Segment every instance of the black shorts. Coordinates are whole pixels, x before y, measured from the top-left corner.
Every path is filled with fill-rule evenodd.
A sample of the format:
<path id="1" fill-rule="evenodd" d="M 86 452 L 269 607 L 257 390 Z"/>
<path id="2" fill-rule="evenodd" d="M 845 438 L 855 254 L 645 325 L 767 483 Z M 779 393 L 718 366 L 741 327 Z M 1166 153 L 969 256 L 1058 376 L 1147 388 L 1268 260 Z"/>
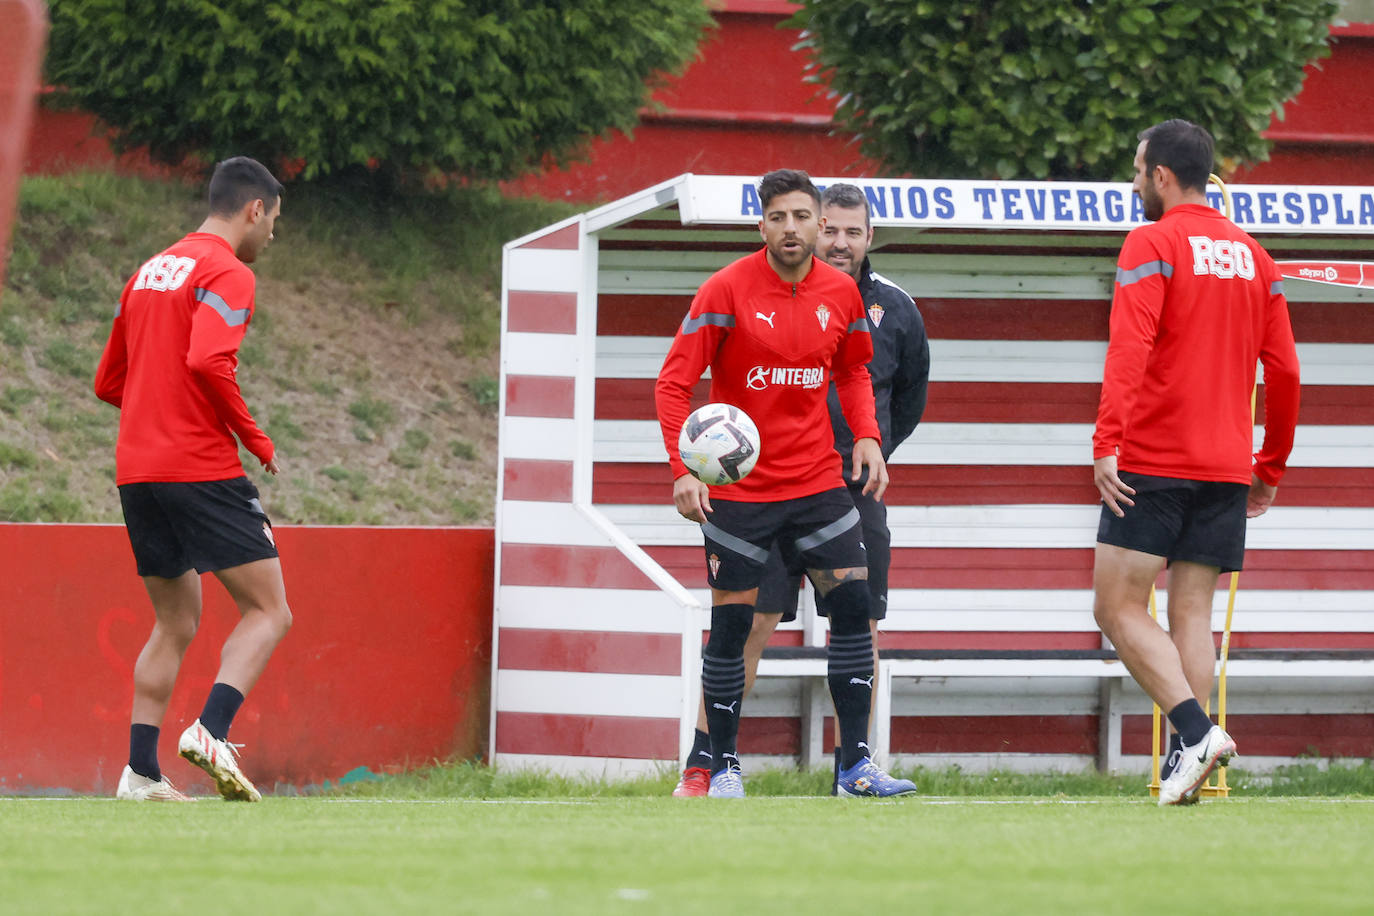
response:
<path id="1" fill-rule="evenodd" d="M 1123 506 L 1124 517 L 1119 518 L 1103 504 L 1097 538 L 1098 542 L 1163 557 L 1169 562 L 1186 561 L 1219 568 L 1222 573 L 1241 570 L 1243 563 L 1246 527 L 1246 506 L 1249 487 L 1243 484 L 1158 477 L 1123 471 L 1119 473 L 1121 480 L 1136 491 L 1133 506 Z"/>
<path id="2" fill-rule="evenodd" d="M 759 586 L 770 549 L 777 543 L 784 565 L 824 570 L 866 567 L 867 559 L 862 540 L 860 516 L 846 488 L 838 487 L 817 494 L 769 503 L 754 503 L 712 499 L 713 511 L 702 528 L 705 539 L 708 583 L 714 588 L 729 591 L 743 591 Z"/>
<path id="3" fill-rule="evenodd" d="M 269 520 L 261 504 L 257 488 L 245 477 L 203 482 L 147 482 L 119 485 L 121 504 L 139 575 L 175 578 L 194 568 L 198 573 L 212 572 L 278 556 Z"/>
<path id="4" fill-rule="evenodd" d="M 885 504 L 862 492 L 862 484 L 847 484 L 852 499 L 860 515 L 862 536 L 867 558 L 870 619 L 880 620 L 886 617 L 888 592 L 888 576 L 891 558 L 890 539 Z M 783 622 L 796 620 L 801 580 L 806 568 L 800 564 L 790 568 L 784 562 L 779 549 L 775 544 L 765 565 L 755 608 L 758 613 L 781 613 Z M 818 604 L 817 612 L 821 617 L 826 615 L 823 605 Z"/>

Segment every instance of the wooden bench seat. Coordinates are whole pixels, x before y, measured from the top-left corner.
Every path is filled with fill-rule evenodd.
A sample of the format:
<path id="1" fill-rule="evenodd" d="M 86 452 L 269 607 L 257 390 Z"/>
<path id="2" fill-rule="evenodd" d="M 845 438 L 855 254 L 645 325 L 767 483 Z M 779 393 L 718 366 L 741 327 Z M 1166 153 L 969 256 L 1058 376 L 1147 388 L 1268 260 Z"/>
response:
<path id="1" fill-rule="evenodd" d="M 1029 677 L 1096 678 L 1099 682 L 1099 768 L 1105 771 L 1117 770 L 1121 756 L 1121 695 L 1124 680 L 1131 676 L 1113 650 L 1107 649 L 940 649 L 905 649 L 890 649 L 880 654 L 872 728 L 874 757 L 885 760 L 890 745 L 893 681 L 897 678 Z M 1227 678 L 1374 678 L 1374 649 L 1242 648 L 1228 652 Z M 801 704 L 802 726 L 802 766 L 808 768 L 821 762 L 827 741 L 822 732 L 822 721 L 829 711 L 828 689 L 825 684 L 827 649 L 823 646 L 766 646 L 758 670 L 759 678 L 786 677 L 802 679 Z"/>

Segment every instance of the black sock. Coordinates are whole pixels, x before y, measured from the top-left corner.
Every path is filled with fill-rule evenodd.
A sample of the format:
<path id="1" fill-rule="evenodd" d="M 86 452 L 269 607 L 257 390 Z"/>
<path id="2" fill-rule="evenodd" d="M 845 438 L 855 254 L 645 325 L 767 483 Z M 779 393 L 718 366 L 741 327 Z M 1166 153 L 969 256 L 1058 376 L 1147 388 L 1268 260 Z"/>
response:
<path id="1" fill-rule="evenodd" d="M 1178 733 L 1174 732 L 1169 737 L 1168 749 L 1161 767 L 1160 779 L 1162 781 L 1168 778 L 1176 767 L 1181 757 L 1182 749 L 1182 739 Z"/>
<path id="2" fill-rule="evenodd" d="M 1168 719 L 1181 738 L 1184 745 L 1191 746 L 1199 744 L 1213 725 L 1196 698 L 1188 698 L 1168 712 Z"/>
<path id="3" fill-rule="evenodd" d="M 828 681 L 840 730 L 840 765 L 843 770 L 848 770 L 865 757 L 872 756 L 867 744 L 873 675 L 873 663 L 871 635 L 866 626 L 862 632 L 848 635 L 838 635 L 832 632 L 829 647 Z"/>
<path id="4" fill-rule="evenodd" d="M 712 756 L 709 733 L 700 729 L 696 729 L 692 748 L 687 759 L 686 767 L 698 767 L 710 770 L 712 766 Z"/>
<path id="5" fill-rule="evenodd" d="M 713 775 L 728 766 L 738 768 L 737 743 L 739 716 L 743 691 L 744 669 L 743 657 L 722 660 L 703 654 L 703 693 L 706 706 L 711 754 L 710 771 Z M 737 687 L 729 686 L 738 683 Z"/>
<path id="6" fill-rule="evenodd" d="M 737 744 L 739 713 L 743 691 L 727 695 L 708 691 L 705 694 L 711 751 L 711 758 L 709 769 L 712 775 L 727 767 L 739 768 Z M 739 668 L 743 670 L 742 661 Z"/>
<path id="7" fill-rule="evenodd" d="M 841 749 L 837 745 L 833 750 L 834 757 L 832 783 L 830 794 L 835 797 L 838 793 L 838 779 L 840 771 Z"/>
<path id="8" fill-rule="evenodd" d="M 243 694 L 228 684 L 216 682 L 212 687 L 200 717 L 201 725 L 216 739 L 222 741 L 226 739 L 230 726 L 244 699 Z"/>
<path id="9" fill-rule="evenodd" d="M 129 767 L 137 774 L 156 781 L 161 781 L 161 773 L 158 761 L 157 747 L 160 730 L 157 726 L 136 723 L 131 725 L 130 740 Z"/>
<path id="10" fill-rule="evenodd" d="M 712 757 L 711 770 L 712 775 L 728 767 L 738 768 L 737 745 L 739 718 L 745 682 L 744 646 L 753 621 L 754 607 L 745 604 L 713 605 L 711 634 L 702 654 L 702 685 Z"/>
<path id="11" fill-rule="evenodd" d="M 832 589 L 822 600 L 830 620 L 827 677 L 839 727 L 842 771 L 850 769 L 862 759 L 872 755 L 867 742 L 874 676 L 873 644 L 868 612 L 870 597 L 866 580 L 845 581 Z"/>

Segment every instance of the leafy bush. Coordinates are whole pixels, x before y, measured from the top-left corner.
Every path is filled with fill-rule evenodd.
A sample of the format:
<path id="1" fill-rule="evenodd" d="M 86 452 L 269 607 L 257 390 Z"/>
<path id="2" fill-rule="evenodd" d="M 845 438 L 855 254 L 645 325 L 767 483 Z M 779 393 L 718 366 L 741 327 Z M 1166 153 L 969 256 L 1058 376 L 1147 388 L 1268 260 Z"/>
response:
<path id="1" fill-rule="evenodd" d="M 801 46 L 812 51 L 812 79 L 827 80 L 840 98 L 836 122 L 859 136 L 862 153 L 900 171 L 923 176 L 1023 178 L 1120 178 L 1127 170 L 1138 131 L 1161 120 L 1181 116 L 1207 127 L 1217 139 L 1218 156 L 1240 163 L 1265 160 L 1270 144 L 1260 136 L 1279 107 L 1299 91 L 1307 62 L 1330 53 L 1325 41 L 1340 4 L 1334 0 L 1218 0 L 1204 4 L 1189 0 L 1078 0 L 1050 3 L 1035 0 L 805 0 L 791 24 L 804 29 Z"/>
<path id="2" fill-rule="evenodd" d="M 191 152 L 218 159 L 239 153 L 269 161 L 301 160 L 305 179 L 358 166 L 401 172 L 426 171 L 500 179 L 573 154 L 585 140 L 613 128 L 631 129 L 650 92 L 645 79 L 686 65 L 711 17 L 701 0 L 430 0 L 426 2 L 355 0 L 285 4 L 268 0 L 167 0 L 136 16 L 124 0 L 53 3 L 47 79 L 66 88 L 71 101 L 113 125 L 128 144 L 148 146 L 158 157 L 175 162 Z"/>

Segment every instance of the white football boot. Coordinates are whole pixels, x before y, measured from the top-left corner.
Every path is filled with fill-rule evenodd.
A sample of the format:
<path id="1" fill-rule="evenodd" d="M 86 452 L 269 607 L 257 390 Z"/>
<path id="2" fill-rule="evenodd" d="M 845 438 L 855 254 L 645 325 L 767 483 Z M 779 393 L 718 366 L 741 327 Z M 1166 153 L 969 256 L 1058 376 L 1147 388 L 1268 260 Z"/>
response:
<path id="1" fill-rule="evenodd" d="M 239 768 L 235 749 L 240 746 L 212 737 L 198 719 L 183 732 L 179 741 L 179 754 L 212 776 L 223 799 L 256 802 L 261 800 L 261 794 Z"/>
<path id="2" fill-rule="evenodd" d="M 156 781 L 135 773 L 127 764 L 119 781 L 116 794 L 116 799 L 132 801 L 171 802 L 193 802 L 196 800 L 180 792 L 165 777 Z"/>
<path id="3" fill-rule="evenodd" d="M 1160 806 L 1184 804 L 1189 804 L 1196 800 L 1198 791 L 1215 768 L 1226 765 L 1236 753 L 1236 743 L 1220 726 L 1213 725 L 1198 745 L 1184 745 L 1178 765 L 1160 787 L 1158 802 Z"/>

